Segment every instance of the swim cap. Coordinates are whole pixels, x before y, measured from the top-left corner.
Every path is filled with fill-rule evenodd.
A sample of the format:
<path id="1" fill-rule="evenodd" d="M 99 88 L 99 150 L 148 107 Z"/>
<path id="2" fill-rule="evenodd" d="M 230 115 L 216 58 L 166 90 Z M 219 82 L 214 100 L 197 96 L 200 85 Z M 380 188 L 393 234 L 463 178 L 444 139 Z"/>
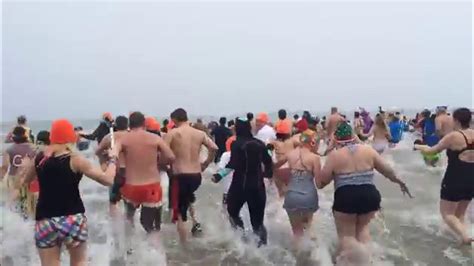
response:
<path id="1" fill-rule="evenodd" d="M 231 147 L 232 143 L 236 140 L 236 136 L 232 136 L 228 138 L 225 144 L 226 148 L 226 151 L 231 151 Z"/>
<path id="2" fill-rule="evenodd" d="M 104 119 L 108 119 L 106 120 L 112 121 L 113 119 L 112 114 L 109 112 L 105 112 L 102 117 Z"/>
<path id="3" fill-rule="evenodd" d="M 265 123 L 265 124 L 269 122 L 270 121 L 269 117 L 267 113 L 261 112 L 263 113 L 259 113 L 257 116 L 256 120 L 262 122 L 260 123 Z"/>
<path id="4" fill-rule="evenodd" d="M 61 119 L 53 121 L 50 132 L 50 140 L 51 144 L 58 144 L 75 143 L 77 139 L 77 138 L 76 134 L 74 130 L 74 126 L 68 120 L 64 119 Z"/>
<path id="5" fill-rule="evenodd" d="M 291 134 L 292 122 L 288 119 L 283 119 L 285 120 L 280 120 L 276 122 L 275 129 L 277 134 Z"/>
<path id="6" fill-rule="evenodd" d="M 352 128 L 347 122 L 341 122 L 337 127 L 337 128 L 334 134 L 337 141 L 342 142 L 346 142 L 354 140 L 354 138 Z"/>
<path id="7" fill-rule="evenodd" d="M 301 143 L 308 144 L 314 141 L 315 141 L 316 133 L 312 130 L 308 129 L 301 133 L 299 139 Z"/>

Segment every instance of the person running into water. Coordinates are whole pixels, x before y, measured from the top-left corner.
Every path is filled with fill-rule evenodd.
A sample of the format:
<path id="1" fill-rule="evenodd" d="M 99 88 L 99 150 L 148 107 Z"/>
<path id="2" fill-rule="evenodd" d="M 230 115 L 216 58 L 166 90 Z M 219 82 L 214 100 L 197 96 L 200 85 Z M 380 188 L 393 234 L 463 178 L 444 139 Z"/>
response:
<path id="1" fill-rule="evenodd" d="M 364 127 L 363 132 L 364 134 L 368 134 L 368 133 L 372 127 L 374 123 L 374 122 L 369 113 L 365 109 L 360 107 L 360 114 L 362 118 L 364 123 Z"/>
<path id="2" fill-rule="evenodd" d="M 27 126 L 27 120 L 26 116 L 22 115 L 17 118 L 17 125 L 14 127 L 21 127 L 25 129 L 25 135 L 27 138 L 28 142 L 33 143 L 34 143 L 34 138 L 32 130 Z M 5 141 L 5 143 L 12 143 L 14 142 L 13 137 L 13 130 L 7 134 Z"/>
<path id="3" fill-rule="evenodd" d="M 344 122 L 345 120 L 345 118 L 341 116 L 338 112 L 338 111 L 337 107 L 332 107 L 331 110 L 331 114 L 327 120 L 325 129 L 326 127 L 327 136 L 326 143 L 328 144 L 330 143 L 337 126 L 340 122 Z"/>
<path id="4" fill-rule="evenodd" d="M 8 190 L 9 199 L 11 200 L 12 206 L 15 210 L 17 212 L 25 219 L 29 218 L 27 203 L 27 199 L 28 187 L 22 186 L 21 177 L 21 173 L 24 159 L 28 158 L 33 158 L 35 154 L 32 144 L 30 144 L 25 128 L 21 126 L 17 126 L 13 130 L 11 139 L 14 143 L 4 151 L 3 158 L 1 176 L 3 178 L 7 172 L 6 181 L 6 186 Z"/>
<path id="5" fill-rule="evenodd" d="M 316 153 L 316 143 L 318 139 L 316 133 L 311 130 L 306 130 L 300 136 L 300 141 L 301 145 L 285 154 L 278 162 L 275 167 L 287 163 L 291 172 L 289 183 L 283 206 L 288 214 L 294 237 L 294 244 L 296 249 L 298 249 L 299 241 L 306 231 L 310 233 L 313 216 L 319 207 L 316 185 L 320 176 L 321 167 L 320 158 Z"/>
<path id="6" fill-rule="evenodd" d="M 324 166 L 321 172 L 320 184 L 318 188 L 322 189 L 334 180 L 334 188 L 335 186 L 333 209 L 333 213 L 339 238 L 339 249 L 340 253 L 344 258 L 344 253 L 348 252 L 354 242 L 358 242 L 362 244 L 368 244 L 370 241 L 369 222 L 374 218 L 376 213 L 380 210 L 381 196 L 374 184 L 374 169 L 376 170 L 393 182 L 399 185 L 402 192 L 411 196 L 410 192 L 404 182 L 399 179 L 392 168 L 382 158 L 374 149 L 369 146 L 357 143 L 357 142 L 350 125 L 346 123 L 340 123 L 335 132 L 335 138 L 337 149 L 328 155 Z"/>
<path id="7" fill-rule="evenodd" d="M 388 146 L 388 144 L 391 138 L 390 132 L 386 123 L 383 115 L 379 114 L 377 114 L 375 118 L 375 122 L 368 134 L 364 134 L 364 137 L 369 138 L 373 135 L 373 139 L 372 146 L 379 154 L 382 154 Z"/>
<path id="8" fill-rule="evenodd" d="M 210 135 L 214 137 L 214 140 L 218 148 L 217 154 L 216 154 L 214 163 L 215 162 L 217 163 L 220 159 L 221 155 L 225 152 L 226 149 L 225 144 L 228 138 L 232 136 L 232 133 L 230 129 L 226 127 L 227 120 L 224 116 L 219 119 L 219 126 L 212 131 Z"/>
<path id="9" fill-rule="evenodd" d="M 104 137 L 110 133 L 110 128 L 114 127 L 113 126 L 113 118 L 111 113 L 107 112 L 103 114 L 102 119 L 102 120 L 97 128 L 90 134 L 80 134 L 80 137 L 90 140 L 96 140 L 99 145 L 100 143 Z"/>
<path id="10" fill-rule="evenodd" d="M 267 232 L 264 223 L 264 218 L 266 202 L 266 192 L 263 177 L 271 178 L 273 176 L 272 169 L 273 164 L 272 159 L 264 143 L 256 138 L 252 137 L 251 130 L 251 123 L 246 119 L 236 118 L 236 139 L 231 148 L 231 157 L 227 168 L 234 170 L 231 186 L 230 186 L 227 199 L 227 209 L 232 227 L 244 230 L 244 224 L 240 216 L 240 211 L 246 202 L 249 210 L 252 227 L 254 232 L 259 238 L 258 246 L 267 244 Z M 264 167 L 262 170 L 262 163 Z"/>
<path id="11" fill-rule="evenodd" d="M 226 152 L 222 155 L 220 160 L 218 164 L 218 170 L 213 176 L 212 180 L 215 184 L 219 182 L 223 179 L 232 174 L 232 169 L 227 168 L 227 164 L 229 163 L 231 155 L 231 147 L 233 143 L 236 139 L 235 132 L 235 123 L 233 127 L 232 125 L 233 136 L 229 138 L 226 142 Z M 224 183 L 224 189 L 223 198 L 222 202 L 226 209 L 227 201 L 228 190 L 229 190 L 232 179 L 231 178 L 227 178 Z"/>
<path id="12" fill-rule="evenodd" d="M 359 138 L 360 140 L 364 140 L 367 139 L 363 136 L 364 132 L 364 121 L 359 112 L 357 111 L 355 112 L 354 113 L 354 117 L 353 126 L 355 133 Z"/>
<path id="13" fill-rule="evenodd" d="M 435 117 L 436 134 L 440 140 L 441 139 L 448 134 L 454 130 L 454 122 L 452 117 L 447 114 L 447 107 L 445 106 L 438 106 L 436 109 L 436 119 Z"/>
<path id="14" fill-rule="evenodd" d="M 83 175 L 88 177 L 103 185 L 110 186 L 116 173 L 117 151 L 113 150 L 108 153 L 110 157 L 106 171 L 101 170 L 79 154 L 73 151 L 77 138 L 72 124 L 65 119 L 53 121 L 50 133 L 51 145 L 37 155 L 33 160 L 29 160 L 25 163 L 27 168 L 25 178 L 25 184 L 29 183 L 37 176 L 40 188 L 38 203 L 36 207 L 35 241 L 38 249 L 42 266 L 60 266 L 61 245 L 65 245 L 69 252 L 71 265 L 87 265 L 86 243 L 88 236 L 88 229 L 84 206 L 79 191 L 79 183 Z"/>
<path id="15" fill-rule="evenodd" d="M 389 119 L 390 121 L 388 125 L 390 132 L 390 136 L 391 136 L 390 140 L 390 144 L 394 146 L 399 143 L 402 139 L 404 130 L 402 122 L 400 120 L 399 116 L 392 113 L 389 114 Z"/>
<path id="16" fill-rule="evenodd" d="M 160 182 L 160 175 L 158 167 L 158 155 L 160 152 L 160 160 L 164 163 L 170 163 L 175 159 L 175 155 L 161 137 L 145 130 L 145 116 L 139 112 L 133 112 L 129 118 L 129 123 L 130 131 L 121 133 L 116 136 L 121 140 L 117 143 L 118 147 L 118 152 L 122 154 L 125 164 L 125 182 L 121 188 L 120 192 L 125 203 L 127 218 L 133 226 L 133 219 L 137 208 L 141 207 L 140 220 L 141 225 L 147 233 L 160 232 L 161 226 L 162 188 Z"/>
<path id="17" fill-rule="evenodd" d="M 119 153 L 119 159 L 118 170 L 114 179 L 114 183 L 109 189 L 109 200 L 111 214 L 112 213 L 116 212 L 117 204 L 121 199 L 120 189 L 125 183 L 125 159 L 123 153 Z M 124 135 L 126 135 L 128 131 L 128 118 L 124 116 L 118 116 L 115 121 L 114 129 L 116 130 L 113 134 L 114 140 L 117 142 L 121 142 Z M 100 143 L 96 151 L 96 155 L 98 156 L 102 155 L 106 151 L 111 148 L 112 140 L 112 136 L 109 132 L 108 136 L 107 134 Z"/>
<path id="18" fill-rule="evenodd" d="M 279 161 L 283 159 L 287 153 L 294 149 L 299 144 L 291 135 L 292 124 L 290 120 L 286 119 L 286 110 L 279 110 L 279 121 L 275 124 L 276 136 L 277 139 L 270 144 L 273 146 L 276 161 Z M 279 197 L 283 198 L 286 192 L 288 184 L 291 176 L 291 172 L 288 164 L 283 164 L 274 170 L 274 181 L 278 191 Z"/>
<path id="19" fill-rule="evenodd" d="M 187 213 L 190 206 L 196 199 L 194 193 L 200 186 L 202 179 L 201 172 L 205 170 L 214 159 L 218 147 L 205 133 L 190 126 L 186 111 L 180 107 L 171 113 L 171 118 L 177 127 L 171 131 L 165 136 L 165 140 L 169 145 L 176 156 L 176 160 L 172 164 L 172 174 L 170 177 L 170 201 L 173 213 L 173 222 L 177 222 L 177 229 L 181 241 L 186 242 L 188 235 L 186 227 L 187 217 Z M 201 226 L 196 220 L 194 211 L 190 210 L 193 221 L 193 226 L 191 231 L 198 234 L 201 230 Z M 202 164 L 200 161 L 200 153 L 202 145 L 206 147 L 208 151 L 207 159 Z"/>
<path id="20" fill-rule="evenodd" d="M 415 145 L 415 149 L 419 150 L 424 154 L 435 154 L 447 150 L 448 162 L 447 168 L 441 186 L 441 193 L 440 209 L 441 215 L 444 221 L 456 234 L 461 240 L 461 244 L 471 244 L 473 237 L 468 234 L 470 225 L 466 224 L 465 217 L 466 211 L 474 196 L 474 130 L 470 128 L 472 117 L 471 111 L 467 108 L 460 108 L 453 113 L 454 125 L 455 131 L 447 134 L 439 143 L 432 147 L 424 145 Z"/>
<path id="21" fill-rule="evenodd" d="M 267 144 L 275 140 L 276 140 L 276 133 L 274 129 L 269 125 L 270 119 L 267 113 L 260 113 L 257 115 L 256 122 L 256 128 L 257 132 L 255 136 L 255 138 L 256 138 Z"/>

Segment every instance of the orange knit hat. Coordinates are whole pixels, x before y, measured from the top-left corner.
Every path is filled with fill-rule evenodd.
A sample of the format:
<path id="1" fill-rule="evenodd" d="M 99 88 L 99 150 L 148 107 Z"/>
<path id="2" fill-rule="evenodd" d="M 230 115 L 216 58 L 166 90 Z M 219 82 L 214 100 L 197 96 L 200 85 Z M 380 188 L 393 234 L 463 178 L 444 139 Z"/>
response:
<path id="1" fill-rule="evenodd" d="M 291 134 L 292 126 L 292 122 L 288 119 L 283 119 L 285 120 L 280 120 L 276 122 L 275 129 L 277 134 Z"/>
<path id="2" fill-rule="evenodd" d="M 265 124 L 269 122 L 270 119 L 269 118 L 268 114 L 263 112 L 261 114 L 260 112 L 257 116 L 256 120 L 261 122 Z"/>
<path id="3" fill-rule="evenodd" d="M 77 136 L 73 126 L 72 123 L 65 119 L 54 120 L 51 126 L 50 135 L 50 140 L 51 144 L 58 144 L 75 143 L 77 139 Z"/>

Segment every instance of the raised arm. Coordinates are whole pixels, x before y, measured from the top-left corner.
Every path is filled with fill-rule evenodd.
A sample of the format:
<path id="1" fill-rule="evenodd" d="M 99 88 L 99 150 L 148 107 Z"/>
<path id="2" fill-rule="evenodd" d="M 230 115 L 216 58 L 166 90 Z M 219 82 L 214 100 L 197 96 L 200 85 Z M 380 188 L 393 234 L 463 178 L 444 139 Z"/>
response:
<path id="1" fill-rule="evenodd" d="M 76 172 L 82 173 L 88 177 L 101 184 L 105 186 L 110 186 L 113 184 L 116 173 L 116 167 L 117 161 L 116 152 L 114 152 L 113 158 L 108 162 L 106 170 L 104 171 L 99 167 L 93 165 L 90 161 L 85 158 L 81 156 L 73 156 L 71 163 L 72 169 Z"/>
<path id="2" fill-rule="evenodd" d="M 422 153 L 427 154 L 435 154 L 443 151 L 449 148 L 450 147 L 450 143 L 453 137 L 453 133 L 451 133 L 442 138 L 439 143 L 432 147 L 430 147 L 426 145 L 416 145 L 414 146 L 415 150 L 420 150 Z"/>
<path id="3" fill-rule="evenodd" d="M 89 140 L 96 140 L 101 126 L 102 126 L 102 122 L 94 131 L 93 133 L 89 134 L 80 134 L 81 137 Z"/>

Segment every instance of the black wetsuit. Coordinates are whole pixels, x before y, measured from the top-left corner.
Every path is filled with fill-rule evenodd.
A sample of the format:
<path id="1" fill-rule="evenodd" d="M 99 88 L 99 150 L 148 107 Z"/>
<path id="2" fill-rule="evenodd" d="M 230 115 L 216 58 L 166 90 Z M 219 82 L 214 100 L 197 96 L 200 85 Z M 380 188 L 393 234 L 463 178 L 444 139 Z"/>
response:
<path id="1" fill-rule="evenodd" d="M 457 131 L 464 136 L 467 147 L 459 151 L 447 149 L 448 164 L 441 187 L 441 199 L 454 202 L 465 201 L 469 201 L 473 199 L 474 195 L 474 163 L 465 162 L 459 159 L 460 154 L 466 151 L 474 151 L 474 143 L 469 143 L 467 138 L 463 132 Z"/>
<path id="2" fill-rule="evenodd" d="M 273 177 L 272 168 L 272 159 L 267 150 L 265 144 L 261 141 L 252 137 L 237 137 L 236 141 L 232 144 L 230 161 L 226 168 L 234 169 L 233 179 L 228 192 L 227 201 L 227 208 L 231 224 L 235 227 L 244 228 L 243 222 L 239 215 L 241 209 L 246 202 L 249 210 L 252 227 L 254 232 L 260 239 L 259 245 L 264 245 L 267 241 L 267 233 L 263 223 L 266 203 L 266 192 L 263 177 Z M 264 166 L 262 170 L 262 162 Z"/>
<path id="3" fill-rule="evenodd" d="M 113 126 L 111 121 L 103 120 L 92 134 L 90 134 L 80 135 L 84 138 L 90 140 L 97 140 L 98 143 L 100 143 L 104 137 L 110 133 L 110 128 Z"/>
<path id="4" fill-rule="evenodd" d="M 218 146 L 218 151 L 215 157 L 215 162 L 217 163 L 222 155 L 226 150 L 226 146 L 225 144 L 228 138 L 232 136 L 232 134 L 231 130 L 224 125 L 220 125 L 212 131 L 211 135 L 214 137 L 216 145 Z"/>

